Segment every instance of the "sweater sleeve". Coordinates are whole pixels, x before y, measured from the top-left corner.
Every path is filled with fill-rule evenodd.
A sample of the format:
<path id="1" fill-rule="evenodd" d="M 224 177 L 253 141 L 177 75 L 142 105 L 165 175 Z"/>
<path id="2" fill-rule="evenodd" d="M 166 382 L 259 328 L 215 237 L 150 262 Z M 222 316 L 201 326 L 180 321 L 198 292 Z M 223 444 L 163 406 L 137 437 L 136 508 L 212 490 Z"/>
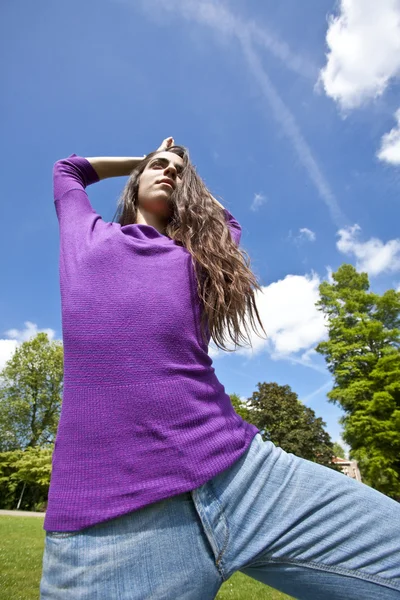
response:
<path id="1" fill-rule="evenodd" d="M 89 161 L 85 158 L 72 154 L 67 158 L 59 160 L 53 165 L 53 186 L 54 200 L 59 200 L 67 192 L 73 189 L 77 189 L 84 190 L 89 185 L 99 181 L 99 177 Z"/>
<path id="2" fill-rule="evenodd" d="M 86 252 L 90 243 L 94 232 L 104 225 L 102 218 L 92 207 L 85 188 L 89 185 L 100 180 L 98 176 L 88 159 L 72 154 L 66 158 L 58 160 L 53 167 L 53 186 L 54 202 L 59 224 L 61 247 L 61 255 L 65 263 L 67 255 L 69 260 L 73 257 L 78 258 Z"/>
<path id="3" fill-rule="evenodd" d="M 227 221 L 227 224 L 230 230 L 233 241 L 235 242 L 237 246 L 239 246 L 241 237 L 242 227 L 229 211 L 225 208 L 224 209 L 225 217 Z"/>
<path id="4" fill-rule="evenodd" d="M 89 185 L 99 181 L 99 177 L 89 161 L 85 158 L 72 153 L 67 158 L 56 161 L 53 167 L 53 194 L 56 211 L 60 226 L 67 227 L 72 227 L 78 225 L 77 221 L 81 221 L 84 217 L 89 218 L 95 215 L 101 218 L 93 209 L 85 189 Z"/>

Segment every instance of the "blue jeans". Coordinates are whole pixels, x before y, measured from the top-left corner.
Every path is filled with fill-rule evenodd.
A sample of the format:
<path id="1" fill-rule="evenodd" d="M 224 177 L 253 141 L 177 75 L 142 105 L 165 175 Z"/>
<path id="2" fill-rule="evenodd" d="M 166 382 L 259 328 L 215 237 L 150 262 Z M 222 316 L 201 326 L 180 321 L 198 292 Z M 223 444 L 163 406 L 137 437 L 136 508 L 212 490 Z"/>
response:
<path id="1" fill-rule="evenodd" d="M 77 532 L 46 532 L 40 600 L 111 600 L 206 600 L 214 598 L 222 584 L 238 571 L 298 599 L 311 600 L 400 600 L 400 504 L 373 489 L 342 474 L 284 451 L 256 434 L 245 454 L 232 466 L 198 488 Z"/>

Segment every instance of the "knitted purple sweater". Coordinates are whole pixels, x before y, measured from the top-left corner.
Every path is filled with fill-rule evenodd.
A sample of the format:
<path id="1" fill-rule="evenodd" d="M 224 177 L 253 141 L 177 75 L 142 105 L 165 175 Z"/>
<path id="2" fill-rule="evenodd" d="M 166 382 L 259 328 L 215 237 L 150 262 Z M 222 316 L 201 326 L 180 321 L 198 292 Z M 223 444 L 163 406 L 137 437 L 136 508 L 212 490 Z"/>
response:
<path id="1" fill-rule="evenodd" d="M 244 454 L 259 429 L 241 418 L 234 410 L 224 387 L 217 379 L 208 350 L 200 335 L 200 307 L 190 252 L 151 226 L 143 224 L 122 225 L 105 221 L 92 208 L 85 187 L 99 181 L 96 171 L 85 158 L 73 154 L 54 163 L 54 199 L 60 234 L 60 283 L 64 356 L 64 383 L 62 407 L 52 460 L 52 473 L 44 525 L 46 531 L 76 531 L 120 516 L 150 504 L 194 489 L 229 467 Z M 240 243 L 241 227 L 225 208 L 227 224 L 236 243 Z"/>

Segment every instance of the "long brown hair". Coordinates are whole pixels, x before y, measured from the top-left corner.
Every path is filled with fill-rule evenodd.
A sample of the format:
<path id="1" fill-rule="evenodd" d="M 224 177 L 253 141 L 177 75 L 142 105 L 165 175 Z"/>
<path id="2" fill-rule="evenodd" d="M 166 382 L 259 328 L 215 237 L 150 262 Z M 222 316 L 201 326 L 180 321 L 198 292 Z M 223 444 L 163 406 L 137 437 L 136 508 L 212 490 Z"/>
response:
<path id="1" fill-rule="evenodd" d="M 232 237 L 222 209 L 213 200 L 210 193 L 191 162 L 187 148 L 175 145 L 164 151 L 175 153 L 183 159 L 182 183 L 176 187 L 170 195 L 172 214 L 164 232 L 167 236 L 185 247 L 190 252 L 197 281 L 197 291 L 203 307 L 201 322 L 202 338 L 207 345 L 207 332 L 212 337 L 217 347 L 228 352 L 233 351 L 226 348 L 224 342 L 226 330 L 235 345 L 242 346 L 239 340 L 249 341 L 240 330 L 243 323 L 247 335 L 248 331 L 245 317 L 248 310 L 251 325 L 256 334 L 260 337 L 255 328 L 254 312 L 265 336 L 267 336 L 262 323 L 255 303 L 254 290 L 262 290 L 250 268 L 250 257 L 246 251 L 238 248 Z M 149 162 L 160 150 L 147 154 L 132 172 L 120 196 L 113 220 L 122 226 L 136 223 L 139 184 L 140 176 Z"/>

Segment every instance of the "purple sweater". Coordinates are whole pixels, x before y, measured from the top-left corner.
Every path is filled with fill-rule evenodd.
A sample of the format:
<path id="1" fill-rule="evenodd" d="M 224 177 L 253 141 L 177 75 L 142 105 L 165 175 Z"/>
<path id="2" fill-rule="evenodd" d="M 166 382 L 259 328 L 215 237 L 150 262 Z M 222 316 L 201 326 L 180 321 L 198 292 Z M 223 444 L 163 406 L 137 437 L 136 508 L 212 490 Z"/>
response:
<path id="1" fill-rule="evenodd" d="M 245 421 L 235 412 L 223 385 L 217 379 L 208 350 L 200 335 L 200 302 L 197 295 L 194 272 L 189 251 L 151 226 L 143 224 L 122 225 L 105 221 L 92 207 L 85 188 L 99 180 L 97 173 L 86 158 L 74 154 L 53 164 L 54 198 L 60 233 L 60 254 L 59 258 L 64 358 L 64 383 L 62 408 L 54 447 L 48 505 L 43 528 L 47 531 L 76 531 L 120 516 L 150 504 L 194 489 L 229 467 L 244 454 L 259 429 Z M 225 208 L 227 224 L 236 243 L 240 243 L 241 227 Z"/>

